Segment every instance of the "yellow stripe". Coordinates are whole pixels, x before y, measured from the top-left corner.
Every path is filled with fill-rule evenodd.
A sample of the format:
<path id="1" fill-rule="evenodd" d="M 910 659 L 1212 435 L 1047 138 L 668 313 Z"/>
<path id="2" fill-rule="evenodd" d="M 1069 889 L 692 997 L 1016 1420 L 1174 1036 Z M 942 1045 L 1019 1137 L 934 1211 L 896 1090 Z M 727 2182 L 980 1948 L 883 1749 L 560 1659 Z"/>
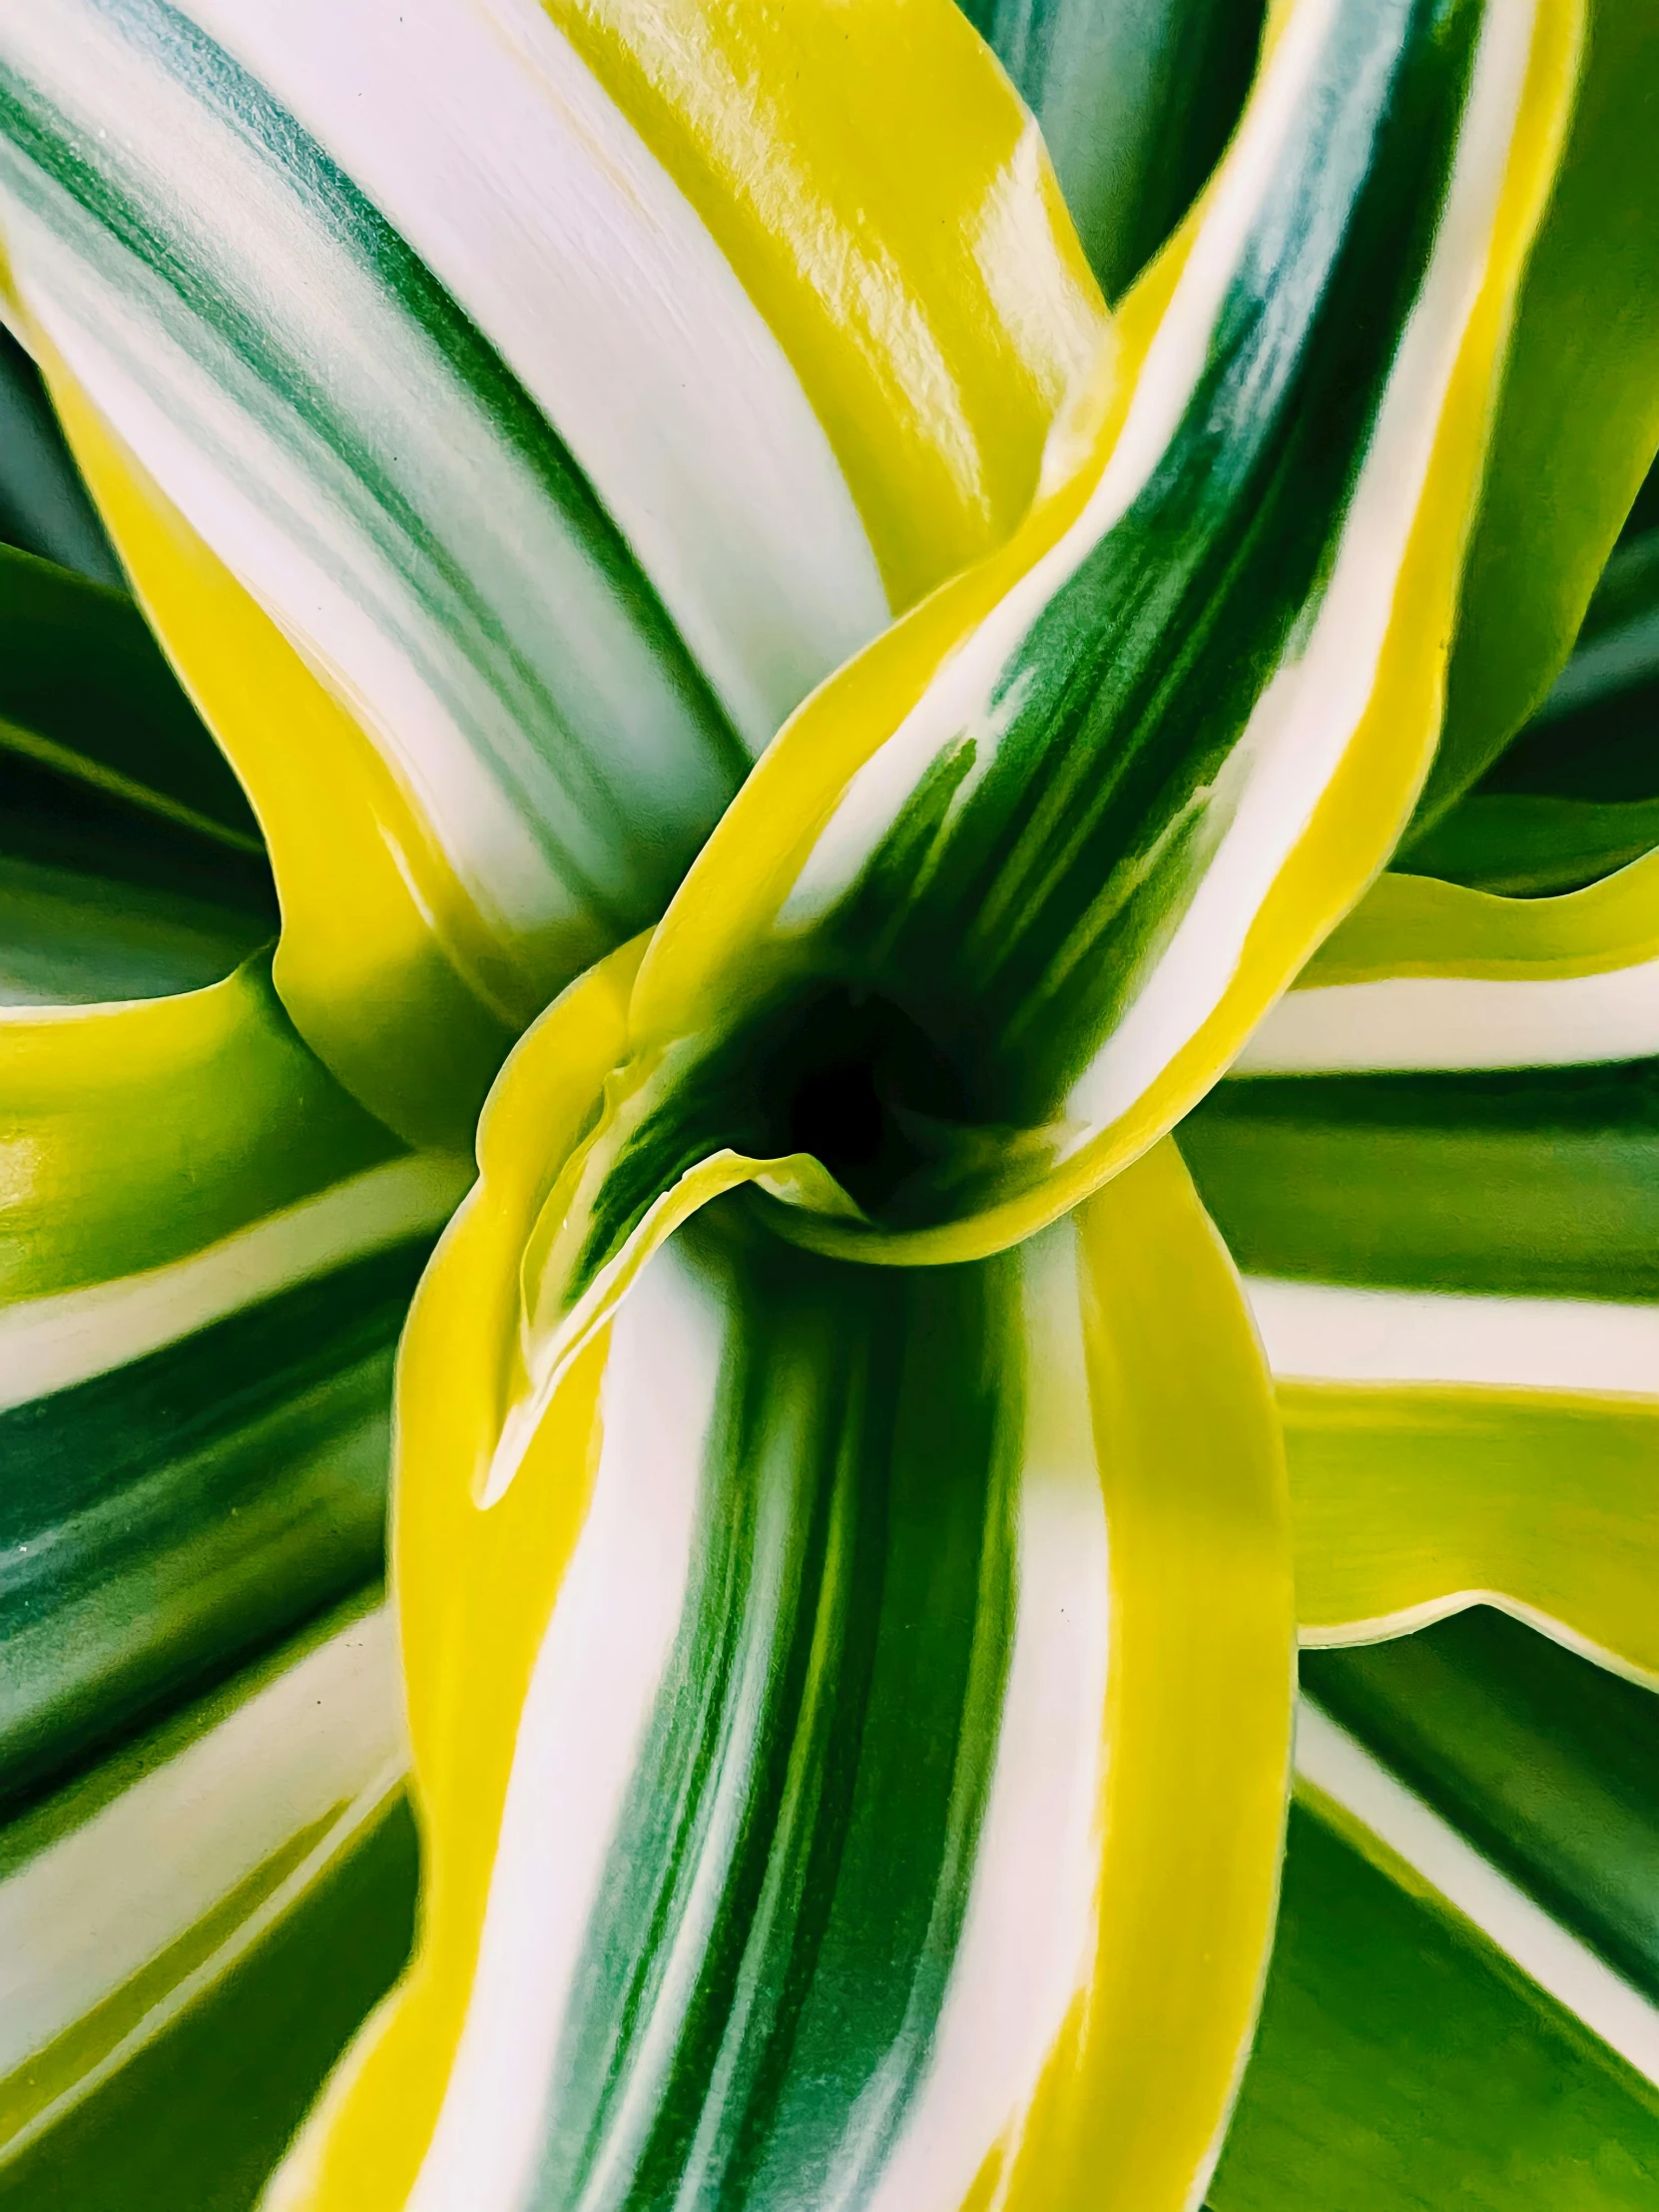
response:
<path id="1" fill-rule="evenodd" d="M 1655 850 L 1586 888 L 1549 897 L 1505 897 L 1422 876 L 1385 873 L 1298 979 L 1305 985 L 1330 985 L 1403 976 L 1464 977 L 1516 981 L 1591 975 L 1634 965 L 1659 956 L 1659 852 Z"/>
<path id="2" fill-rule="evenodd" d="M 1416 1384 L 1371 1385 L 1293 1382 L 1280 1386 L 1291 1473 L 1298 1614 L 1305 1642 L 1362 1642 L 1423 1624 L 1469 1594 L 1493 1597 L 1618 1670 L 1659 1685 L 1659 1399 L 1607 1398 L 1562 1392 Z"/>
<path id="3" fill-rule="evenodd" d="M 1197 2201 L 1219 2147 L 1253 2030 L 1273 1928 L 1288 1789 L 1294 1674 L 1293 1609 L 1285 1470 L 1270 1385 L 1237 1278 L 1172 1145 L 1162 1145 L 1091 1201 L 1077 1217 L 1084 1272 L 1087 1362 L 1108 1527 L 1110 1651 L 1095 1963 L 1091 1980 L 1050 2062 L 1002 2182 L 982 2199 L 1017 2212 L 1180 2212 Z"/>
<path id="4" fill-rule="evenodd" d="M 410 797 L 355 724 L 93 408 L 54 350 L 36 337 L 37 356 L 74 452 L 143 609 L 190 695 L 245 785 L 270 848 L 284 923 L 275 972 L 279 992 L 308 1041 L 348 1089 L 410 1142 L 460 1149 L 468 1144 L 479 1103 L 515 1032 L 537 1010 L 505 964 Z"/>
<path id="5" fill-rule="evenodd" d="M 1482 279 L 1443 403 L 1425 491 L 1399 572 L 1374 692 L 1340 769 L 1254 921 L 1232 983 L 1219 1006 L 1138 1102 L 1034 1187 L 959 1223 L 899 1234 L 800 1213 L 791 1232 L 825 1253 L 897 1264 L 957 1262 L 1003 1250 L 1064 1214 L 1168 1132 L 1238 1054 L 1257 1023 L 1375 876 L 1407 819 L 1437 738 L 1462 554 L 1479 486 L 1486 431 L 1525 257 L 1547 198 L 1570 110 L 1582 30 L 1582 0 L 1543 0 Z M 1087 465 L 1039 506 L 1011 544 L 897 624 L 803 706 L 739 794 L 659 927 L 636 994 L 631 1031 L 642 1058 L 666 1050 L 675 1037 L 720 1030 L 733 999 L 733 978 L 751 976 L 773 920 L 850 780 L 912 708 L 944 659 L 1077 518 L 1104 469 L 1176 278 L 1206 217 L 1208 195 L 1121 307 L 1091 411 L 1098 417 Z"/>
<path id="6" fill-rule="evenodd" d="M 749 0 L 670 0 L 645 10 L 620 0 L 543 0 L 546 8 L 686 194 L 783 346 L 835 451 L 897 611 L 1004 540 L 1031 502 L 1047 427 L 1071 377 L 1091 361 L 1106 314 L 1034 126 L 1000 69 L 950 0 L 857 0 L 759 8 Z"/>
<path id="7" fill-rule="evenodd" d="M 584 1517 L 600 1439 L 597 1402 L 609 1338 L 601 1331 L 574 1365 L 528 1451 L 523 1478 L 488 1512 L 476 1504 L 505 1410 L 504 1354 L 519 1338 L 520 1260 L 566 1159 L 579 1143 L 622 1044 L 625 1002 L 642 946 L 624 946 L 564 993 L 510 1061 L 478 1131 L 481 1180 L 452 1223 L 415 1299 L 400 1355 L 391 1584 L 399 1616 L 413 1760 L 411 1794 L 423 1841 L 422 1939 L 412 1971 L 391 2002 L 373 2017 L 336 2094 L 322 2105 L 283 2173 L 270 2204 L 369 2212 L 403 2204 L 429 2143 L 467 2008 L 517 1733 L 530 1676 Z"/>

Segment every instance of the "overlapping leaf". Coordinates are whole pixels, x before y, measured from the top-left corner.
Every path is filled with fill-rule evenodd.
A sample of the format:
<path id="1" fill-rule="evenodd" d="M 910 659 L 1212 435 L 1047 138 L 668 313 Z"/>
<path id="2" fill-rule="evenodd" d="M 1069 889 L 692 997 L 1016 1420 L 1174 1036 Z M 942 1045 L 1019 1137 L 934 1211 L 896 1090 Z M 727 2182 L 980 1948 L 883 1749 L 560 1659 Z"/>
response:
<path id="1" fill-rule="evenodd" d="M 359 2207 L 657 2202 L 1190 2203 L 1204 2189 L 1250 2030 L 1282 1819 L 1292 1574 L 1265 1383 L 1238 1291 L 1169 1148 L 1156 1146 L 1382 863 L 1435 742 L 1453 629 L 1452 780 L 1556 664 L 1643 458 L 1645 293 L 1595 369 L 1544 360 L 1565 287 L 1602 305 L 1647 206 L 1587 252 L 1647 83 L 1634 15 L 1593 8 L 1308 0 L 1274 10 L 1254 102 L 1219 177 L 1127 305 L 1099 377 L 1054 442 L 1036 512 L 1004 550 L 891 631 L 790 724 L 647 947 L 600 967 L 512 1064 L 485 1126 L 484 1180 L 418 1309 L 404 1372 L 398 1581 L 429 1890 L 417 1965 L 306 2131 L 272 2201 Z M 453 1133 L 511 1035 L 554 983 L 654 915 L 773 725 L 819 674 L 895 610 L 1005 534 L 1051 410 L 1100 327 L 1039 144 L 948 11 L 433 7 L 270 18 L 233 0 L 0 19 L 14 301 L 170 650 L 248 782 L 277 862 L 286 923 L 277 981 L 309 1041 L 405 1134 Z M 1483 850 L 1518 838 L 1525 883 L 1391 877 L 1252 1048 L 1259 1068 L 1408 1072 L 1229 1085 L 1183 1130 L 1280 1367 L 1305 1636 L 1352 1641 L 1490 1595 L 1631 1673 L 1652 1672 L 1641 974 L 1653 921 L 1635 819 L 1479 819 Z M 102 1576 L 101 1500 L 126 1532 L 38 1778 L 370 1570 L 387 1350 L 406 1281 L 465 1177 L 399 1153 L 287 1030 L 260 962 L 236 967 L 270 913 L 236 800 L 172 782 L 166 723 L 133 743 L 101 706 L 21 714 L 18 768 L 65 881 L 22 878 L 37 998 L 184 992 L 15 1018 L 49 1035 L 36 1102 L 47 1173 L 19 1217 L 34 1303 L 16 1310 L 67 1385 L 29 1403 L 30 1512 Z M 1285 2146 L 1334 2198 L 1421 2196 L 1445 2172 L 1434 2094 L 1490 2138 L 1490 2185 L 1527 2191 L 1602 2145 L 1590 2203 L 1622 2207 L 1654 2168 L 1622 1936 L 1512 1808 L 1492 1810 L 1491 1730 L 1455 1725 L 1431 1757 L 1389 1704 L 1387 1653 L 1345 1686 L 1340 1654 L 1302 1728 L 1290 1928 L 1233 2148 L 1210 2201 L 1245 2207 L 1283 2194 Z M 187 1896 L 131 1903 L 119 1957 L 50 1953 L 11 2081 L 11 2187 L 126 2188 L 111 2158 L 124 2100 L 177 2099 L 246 1959 L 272 2009 L 247 2029 L 258 2051 L 306 1939 L 394 1832 L 394 1741 L 372 1778 L 297 1734 L 293 1787 Z M 146 1785 L 110 1769 L 14 1829 L 0 1913 L 37 1908 Z M 1513 592 L 1510 526 L 1561 376 L 1589 403 L 1560 445 L 1584 495 L 1529 538 L 1527 590 Z M 1110 11 L 991 25 L 1061 126 Z M 1131 266 L 1178 203 L 1111 131 L 1097 267 Z M 1613 573 L 1532 752 L 1604 681 L 1642 615 L 1639 562 Z M 108 860 L 134 809 L 202 874 Z M 352 1628 L 250 1681 L 248 1703 L 297 1695 Z M 1458 2083 L 1454 2039 L 1502 2040 L 1504 2063 Z M 605 239 L 677 274 L 635 296 Z"/>
<path id="2" fill-rule="evenodd" d="M 800 1252 L 717 1206 L 661 1248 L 551 1395 L 505 1491 L 488 1493 L 519 1353 L 521 1272 L 622 1035 L 631 952 L 570 992 L 519 1049 L 485 1117 L 482 1185 L 455 1223 L 418 1299 L 402 1368 L 396 1568 L 428 1886 L 421 1951 L 396 2008 L 375 2023 L 273 2191 L 273 2204 L 604 2203 L 667 2190 L 788 2205 L 807 2187 L 867 2202 L 959 2201 L 977 2185 L 1037 2205 L 1100 2173 L 1107 2143 L 1124 2202 L 1185 2201 L 1210 2168 L 1257 1993 L 1283 1815 L 1290 1651 L 1289 1561 L 1266 1382 L 1232 1274 L 1167 1150 L 1049 1237 L 969 1269 L 877 1272 Z M 1205 1385 L 1194 1390 L 1183 1347 L 1203 1341 Z"/>
<path id="3" fill-rule="evenodd" d="M 853 30 L 698 10 L 695 24 L 506 0 L 399 14 L 376 0 L 282 12 L 221 0 L 10 12 L 2 26 L 5 235 L 16 300 L 104 513 L 154 623 L 257 803 L 285 906 L 277 985 L 308 1039 L 364 1101 L 412 1138 L 462 1144 L 511 1037 L 587 962 L 656 916 L 758 751 L 804 694 L 902 605 L 996 541 L 1028 501 L 1051 408 L 1098 333 L 1098 297 L 1061 218 L 1039 139 L 946 0 L 900 23 L 860 9 Z M 924 62 L 940 75 L 938 160 L 887 148 L 885 189 L 869 201 L 847 182 L 882 164 L 879 118 L 848 112 L 837 84 L 880 85 Z"/>
<path id="4" fill-rule="evenodd" d="M 338 1620 L 325 1646 L 304 1624 L 381 1573 L 393 1346 L 420 1265 L 469 1175 L 463 1163 L 411 1156 L 338 1087 L 294 1032 L 270 983 L 275 904 L 258 837 L 236 787 L 124 597 L 9 550 L 0 554 L 0 772 L 6 787 L 0 1093 L 7 1171 L 0 1206 L 0 2197 L 21 2202 L 90 2156 L 106 2123 L 246 1972 L 269 1978 L 276 1955 L 370 1865 L 386 1859 L 405 1754 L 388 1630 Z M 347 2028 L 399 1960 L 382 1936 L 361 1950 L 276 2083 L 268 2163 Z M 92 2192 L 148 2186 L 108 2151 Z M 239 2169 L 258 2185 L 258 2128 Z"/>

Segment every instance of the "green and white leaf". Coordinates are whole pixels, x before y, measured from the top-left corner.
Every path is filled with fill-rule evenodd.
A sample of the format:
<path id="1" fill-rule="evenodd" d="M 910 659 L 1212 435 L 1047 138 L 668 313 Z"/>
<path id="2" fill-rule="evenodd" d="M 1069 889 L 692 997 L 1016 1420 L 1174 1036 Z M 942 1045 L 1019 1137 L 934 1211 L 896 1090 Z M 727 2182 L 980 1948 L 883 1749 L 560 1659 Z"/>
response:
<path id="1" fill-rule="evenodd" d="M 1115 302 L 1177 227 L 1215 166 L 1244 104 L 1257 59 L 1266 9 L 1261 0 L 962 0 L 964 10 L 991 45 L 1041 125 L 1069 211 L 1105 295 Z"/>
<path id="2" fill-rule="evenodd" d="M 372 1588 L 198 1704 L 188 1707 L 0 1832 L 0 2202 L 24 2175 L 40 2187 L 55 2187 L 42 2153 L 67 2142 L 72 2172 L 85 2109 L 187 2028 L 192 2012 L 214 2008 L 227 1981 L 246 1969 L 349 1866 L 397 1811 L 406 1756 L 390 1623 Z M 360 2003 L 378 1993 L 346 1947 L 333 1968 Z M 139 2193 L 118 2166 L 106 2175 L 104 2205 L 133 2205 Z M 189 2114 L 189 2091 L 173 2078 L 174 2126 Z M 272 2019 L 262 2058 L 284 2064 Z M 333 2053 L 306 2037 L 304 2055 L 318 2069 Z M 339 2021 L 337 2004 L 324 1994 L 320 2017 Z M 211 2133 L 223 2138 L 224 2121 L 208 2114 Z M 381 1965 L 382 1978 L 398 1962 L 395 1948 Z"/>

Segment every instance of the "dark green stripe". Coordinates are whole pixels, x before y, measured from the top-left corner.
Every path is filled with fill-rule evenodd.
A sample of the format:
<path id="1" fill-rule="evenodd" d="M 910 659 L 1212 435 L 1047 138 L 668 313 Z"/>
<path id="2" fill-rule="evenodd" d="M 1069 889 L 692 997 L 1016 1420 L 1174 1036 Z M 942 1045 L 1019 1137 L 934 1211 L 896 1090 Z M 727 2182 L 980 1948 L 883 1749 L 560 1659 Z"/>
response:
<path id="1" fill-rule="evenodd" d="M 7 749 L 0 730 L 0 1002 L 87 1004 L 168 996 L 219 981 L 276 933 L 279 918 L 274 885 L 263 852 L 233 846 Z"/>
<path id="2" fill-rule="evenodd" d="M 237 1314 L 130 1366 L 0 1414 L 0 1638 L 8 1652 L 0 1696 L 0 1805 L 15 1804 L 142 1716 L 209 1683 L 379 1569 L 382 1549 L 392 1359 L 404 1312 L 432 1239 L 423 1236 Z"/>
<path id="3" fill-rule="evenodd" d="M 1581 888 L 1659 846 L 1659 476 L 1652 473 L 1597 586 L 1572 656 L 1540 714 L 1518 734 L 1472 791 L 1401 849 L 1399 867 L 1506 895 L 1552 895 Z"/>
<path id="4" fill-rule="evenodd" d="M 94 1004 L 169 995 L 219 980 L 277 931 L 277 902 L 256 824 L 231 771 L 187 701 L 130 600 L 11 548 L 0 547 L 0 1002 Z M 99 782 L 102 776 L 121 779 L 119 794 Z M 188 809 L 189 824 L 161 810 Z"/>
<path id="5" fill-rule="evenodd" d="M 715 1876 L 720 1903 L 646 2143 L 606 2203 L 646 2212 L 692 2186 L 697 2202 L 788 2211 L 834 2171 L 848 2207 L 864 2201 L 925 2061 L 961 1924 L 995 1749 L 1014 1610 L 1014 1526 L 1020 1398 L 1010 1264 L 912 1273 L 850 1270 L 707 1227 L 698 1237 L 702 1266 L 729 1315 L 729 1366 L 705 1473 L 698 1546 L 682 1627 L 616 1839 L 558 2062 L 533 2204 L 550 2212 L 577 2202 L 592 2177 L 660 2001 L 669 1945 L 684 1933 L 692 1883 Z M 759 1663 L 761 1717 L 753 1752 L 741 1755 L 732 1738 Z M 737 1790 L 736 1837 L 716 1829 L 716 1795 Z"/>
<path id="6" fill-rule="evenodd" d="M 224 1976 L 47 2134 L 0 2170 L 0 2207 L 25 2212 L 251 2212 L 272 2170 L 350 2036 L 404 1964 L 411 1940 L 418 1874 L 417 1841 L 407 1805 L 397 1798 L 314 1888 Z"/>
<path id="7" fill-rule="evenodd" d="M 1652 1998 L 1659 2001 L 1659 1699 L 1489 1608 L 1475 1608 L 1416 1634 L 1364 1649 L 1303 1653 L 1300 1670 L 1305 1688 L 1545 1909 Z"/>
<path id="8" fill-rule="evenodd" d="M 917 1227 L 1003 1196 L 1051 1163 L 1051 1148 L 1005 1140 L 1048 1124 L 1070 1083 L 1130 1003 L 1198 885 L 1224 826 L 1209 797 L 1265 686 L 1317 606 L 1398 340 L 1430 252 L 1481 16 L 1477 0 L 1347 0 L 1219 316 L 1198 388 L 1148 485 L 1045 608 L 999 678 L 993 709 L 1009 723 L 977 783 L 976 739 L 967 733 L 938 756 L 852 890 L 807 941 L 783 995 L 734 1013 L 740 1027 L 706 1051 L 629 1143 L 600 1197 L 582 1272 L 597 1268 L 687 1164 L 725 1143 L 766 1155 L 815 1148 L 862 1205 L 891 1227 Z"/>
<path id="9" fill-rule="evenodd" d="M 1238 2108 L 1208 2201 L 1216 2212 L 1649 2212 L 1659 2197 L 1659 2095 L 1462 1924 L 1391 1881 L 1303 1807 L 1293 1807 L 1279 1930 L 1260 2028 Z"/>
<path id="10" fill-rule="evenodd" d="M 1200 1191 L 1238 1262 L 1247 1272 L 1395 1288 L 1629 1299 L 1659 1298 L 1659 1060 L 1599 1066 L 1478 1073 L 1254 1079 L 1223 1084 L 1182 1124 L 1178 1139 Z"/>
<path id="11" fill-rule="evenodd" d="M 116 137 L 82 133 L 12 68 L 0 65 L 0 131 L 42 176 L 51 180 L 172 294 L 196 331 L 209 330 L 253 384 L 266 428 L 284 442 L 301 471 L 313 470 L 318 443 L 338 462 L 336 492 L 447 643 L 510 709 L 515 725 L 553 769 L 572 808 L 605 837 L 616 881 L 592 882 L 551 823 L 525 802 L 522 811 L 566 882 L 579 889 L 618 937 L 656 917 L 690 855 L 640 833 L 640 814 L 656 811 L 577 730 L 534 655 L 545 641 L 511 637 L 426 510 L 419 464 L 422 425 L 410 417 L 402 441 L 379 439 L 341 406 L 305 333 L 280 326 L 258 287 L 198 260 L 177 216 L 122 156 Z M 748 768 L 748 757 L 654 589 L 562 440 L 497 354 L 404 242 L 287 113 L 207 36 L 163 0 L 98 0 L 114 31 L 173 74 L 214 121 L 252 148 L 323 252 L 341 256 L 397 301 L 471 402 L 492 422 L 627 614 L 731 793 Z M 512 789 L 513 772 L 477 730 L 471 734 Z M 426 665 L 422 673 L 443 693 L 443 671 Z M 556 631 L 560 609 L 550 602 L 546 619 Z"/>
<path id="12" fill-rule="evenodd" d="M 1266 10 L 1261 0 L 961 0 L 963 11 L 990 44 L 1039 122 L 1079 238 L 1108 299 L 1115 301 L 1178 224 L 1218 160 L 1248 93 Z"/>
<path id="13" fill-rule="evenodd" d="M 1167 450 L 1142 493 L 1045 608 L 999 681 L 991 710 L 1013 716 L 983 774 L 942 827 L 930 797 L 898 823 L 830 931 L 848 964 L 871 961 L 870 979 L 922 1019 L 950 1056 L 973 1069 L 981 1118 L 1025 1124 L 1044 1119 L 1132 1000 L 1192 895 L 1223 827 L 1208 796 L 1270 678 L 1317 607 L 1405 318 L 1421 283 L 1452 159 L 1480 10 L 1467 0 L 1448 5 L 1346 5 L 1215 325 L 1208 362 Z"/>
<path id="14" fill-rule="evenodd" d="M 1572 657 L 1536 721 L 1516 739 L 1483 778 L 1478 792 L 1538 795 L 1604 802 L 1627 802 L 1659 799 L 1659 532 L 1623 543 L 1614 553 L 1593 598 Z M 1595 675 L 1598 662 L 1610 670 L 1604 680 Z"/>
<path id="15" fill-rule="evenodd" d="M 1404 870 L 1504 896 L 1553 896 L 1583 888 L 1659 847 L 1659 798 L 1627 802 L 1603 802 L 1482 791 L 1461 801 L 1410 846 L 1401 863 Z M 1655 693 L 1651 731 L 1659 736 L 1659 694 Z"/>

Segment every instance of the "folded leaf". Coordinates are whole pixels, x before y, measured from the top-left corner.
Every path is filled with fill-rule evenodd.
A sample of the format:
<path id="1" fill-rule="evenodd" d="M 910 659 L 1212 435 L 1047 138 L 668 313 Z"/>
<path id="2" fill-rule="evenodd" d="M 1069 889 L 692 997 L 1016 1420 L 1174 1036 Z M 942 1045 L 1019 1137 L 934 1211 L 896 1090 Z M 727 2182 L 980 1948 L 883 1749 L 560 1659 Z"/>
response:
<path id="1" fill-rule="evenodd" d="M 1251 2017 L 1271 1910 L 1283 1800 L 1290 1600 L 1270 1403 L 1235 1282 L 1172 1153 L 1161 1150 L 1069 1224 L 1014 1254 L 962 1270 L 874 1271 L 806 1254 L 717 1203 L 677 1229 L 660 1216 L 628 1288 L 530 1398 L 539 1261 L 623 1030 L 635 946 L 569 992 L 519 1048 L 481 1130 L 482 1185 L 454 1223 L 418 1298 L 401 1367 L 395 1569 L 428 1881 L 419 1954 L 394 2009 L 373 2024 L 271 2191 L 272 2205 L 595 2203 L 648 2188 L 798 2205 L 804 2180 L 874 2203 L 1065 2202 L 1111 2173 L 1112 2204 L 1183 2206 L 1209 2171 Z"/>
<path id="2" fill-rule="evenodd" d="M 632 993 L 625 1053 L 582 1171 L 586 1228 L 571 1234 L 546 1303 L 575 1311 L 681 1179 L 704 1161 L 814 1156 L 834 1181 L 795 1178 L 775 1226 L 828 1253 L 944 1261 L 993 1251 L 1063 1212 L 1158 1137 L 1202 1093 L 1383 855 L 1408 807 L 1437 726 L 1441 658 L 1501 338 L 1573 83 L 1575 11 L 1557 6 L 1454 11 L 1298 6 L 1286 12 L 1240 132 L 1204 203 L 1117 318 L 1113 385 L 1063 448 L 1068 469 L 1013 543 L 898 625 L 811 699 L 742 791 L 653 938 Z"/>
<path id="3" fill-rule="evenodd" d="M 673 77 L 655 51 L 672 23 L 506 0 L 399 15 L 383 0 L 270 11 L 242 0 L 127 0 L 115 11 L 82 0 L 0 32 L 0 222 L 16 297 L 79 458 L 153 622 L 253 797 L 273 852 L 287 925 L 277 983 L 306 1036 L 358 1096 L 412 1139 L 461 1143 L 513 1034 L 585 963 L 654 917 L 759 750 L 802 695 L 905 602 L 996 540 L 1028 499 L 1051 409 L 1098 331 L 1098 306 L 1033 132 L 969 32 L 942 0 L 896 28 L 878 8 L 752 21 L 698 16 L 743 87 L 711 115 L 700 70 Z M 908 85 L 934 64 L 962 89 L 979 125 L 949 146 L 965 110 L 941 109 L 939 163 L 917 162 L 910 121 L 886 216 L 867 212 L 836 83 Z M 759 166 L 788 149 L 793 191 L 756 202 Z"/>
<path id="4" fill-rule="evenodd" d="M 1276 1007 L 1235 1063 L 1238 1073 L 1517 1068 L 1629 1061 L 1659 1054 L 1659 852 L 1651 852 L 1582 889 L 1550 897 L 1506 898 L 1427 877 L 1388 873 L 1319 951 L 1296 990 Z"/>
<path id="5" fill-rule="evenodd" d="M 1527 1387 L 1293 1379 L 1279 1384 L 1292 1482 L 1300 1630 L 1305 1644 L 1352 1644 L 1394 1635 L 1485 1600 L 1609 1667 L 1659 1685 L 1659 1649 L 1652 1600 L 1659 1555 L 1652 1503 L 1654 1454 L 1659 1447 L 1659 1400 Z M 1445 1323 L 1444 1313 L 1424 1316 L 1429 1327 Z"/>

